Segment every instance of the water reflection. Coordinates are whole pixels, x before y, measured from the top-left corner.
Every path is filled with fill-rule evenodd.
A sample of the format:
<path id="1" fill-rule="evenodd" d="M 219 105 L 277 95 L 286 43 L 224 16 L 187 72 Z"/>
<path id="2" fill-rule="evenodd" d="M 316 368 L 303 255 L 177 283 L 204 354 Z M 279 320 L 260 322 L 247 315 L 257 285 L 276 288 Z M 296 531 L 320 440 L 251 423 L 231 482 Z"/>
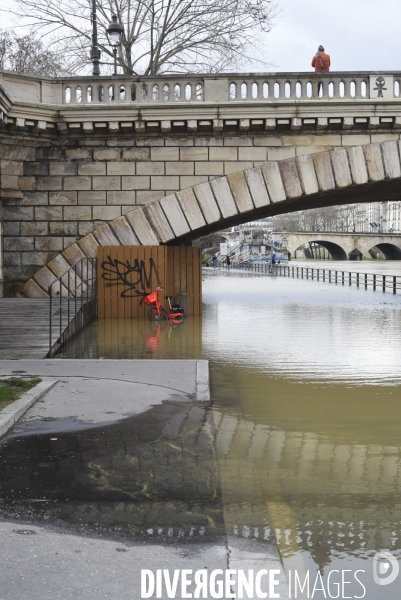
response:
<path id="1" fill-rule="evenodd" d="M 142 321 L 99 321 L 63 350 L 63 357 L 108 358 L 208 358 L 211 362 L 212 407 L 202 404 L 177 407 L 156 407 L 139 418 L 99 433 L 98 442 L 93 434 L 68 437 L 63 456 L 50 467 L 40 467 L 51 456 L 44 440 L 39 440 L 26 465 L 19 464 L 28 451 L 23 442 L 7 441 L 3 451 L 16 459 L 1 491 L 8 510 L 18 510 L 33 490 L 23 491 L 21 474 L 31 469 L 38 492 L 59 502 L 43 510 L 71 522 L 98 523 L 103 527 L 133 532 L 160 530 L 184 537 L 227 533 L 266 542 L 275 539 L 287 566 L 307 568 L 370 568 L 373 553 L 386 547 L 397 554 L 401 549 L 401 478 L 400 327 L 400 297 L 308 281 L 213 273 L 205 275 L 203 318 L 189 318 L 184 324 L 159 326 Z M 389 585 L 383 596 L 367 594 L 367 598 L 396 598 Z M 50 481 L 58 481 L 53 496 Z M 70 482 L 62 493 L 63 480 Z M 75 506 L 68 505 L 65 494 Z"/>

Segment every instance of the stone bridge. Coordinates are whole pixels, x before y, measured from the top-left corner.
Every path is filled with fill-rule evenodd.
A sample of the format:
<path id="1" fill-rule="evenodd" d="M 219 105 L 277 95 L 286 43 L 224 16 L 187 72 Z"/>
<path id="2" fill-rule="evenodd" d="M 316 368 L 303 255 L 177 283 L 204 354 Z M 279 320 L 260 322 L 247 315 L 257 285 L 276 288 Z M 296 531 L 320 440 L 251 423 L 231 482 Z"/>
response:
<path id="1" fill-rule="evenodd" d="M 293 258 L 295 258 L 296 251 L 305 244 L 316 243 L 327 249 L 333 260 L 348 260 L 351 254 L 357 252 L 362 258 L 369 257 L 369 251 L 376 246 L 384 255 L 387 260 L 401 260 L 401 234 L 379 234 L 319 232 L 293 232 L 285 234 L 287 248 Z"/>
<path id="2" fill-rule="evenodd" d="M 29 280 L 23 291 L 28 295 L 46 296 L 48 284 L 83 256 L 94 256 L 98 245 L 133 244 L 183 244 L 209 232 L 262 217 L 321 206 L 400 199 L 401 184 L 399 149 L 401 126 L 400 73 L 260 74 L 239 74 L 132 78 L 128 77 L 70 78 L 61 80 L 24 76 L 2 71 L 0 75 L 0 199 L 2 206 L 2 262 L 6 293 L 14 292 Z M 386 79 L 385 97 L 378 99 L 374 84 L 379 75 Z"/>

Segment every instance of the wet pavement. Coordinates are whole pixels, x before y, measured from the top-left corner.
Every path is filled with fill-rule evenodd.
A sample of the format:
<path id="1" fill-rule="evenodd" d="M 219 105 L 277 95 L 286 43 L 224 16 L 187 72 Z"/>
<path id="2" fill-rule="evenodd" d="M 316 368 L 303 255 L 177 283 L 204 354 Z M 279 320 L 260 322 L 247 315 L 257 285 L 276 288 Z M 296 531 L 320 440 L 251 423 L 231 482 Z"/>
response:
<path id="1" fill-rule="evenodd" d="M 92 424 L 87 414 L 82 427 L 58 427 L 66 415 L 58 412 L 56 421 L 47 421 L 39 404 L 3 443 L 0 473 L 3 517 L 13 521 L 13 529 L 34 529 L 35 536 L 13 533 L 12 543 L 34 548 L 33 538 L 40 533 L 76 538 L 79 551 L 86 543 L 95 573 L 101 571 L 94 544 L 102 542 L 116 555 L 127 555 L 115 548 L 129 549 L 134 565 L 143 551 L 156 565 L 161 548 L 163 568 L 181 559 L 197 569 L 203 566 L 202 548 L 210 548 L 210 556 L 229 564 L 280 564 L 278 551 L 286 568 L 321 573 L 324 582 L 331 569 L 363 569 L 368 600 L 394 600 L 399 597 L 400 584 L 378 587 L 372 581 L 373 557 L 378 550 L 388 549 L 397 557 L 401 557 L 401 436 L 400 373 L 401 338 L 400 297 L 314 282 L 237 274 L 207 273 L 204 278 L 204 317 L 188 319 L 182 326 L 160 326 L 140 321 L 98 321 L 62 351 L 67 366 L 73 358 L 142 359 L 205 359 L 210 361 L 211 401 L 192 398 L 167 399 L 134 414 L 126 415 L 117 395 L 111 396 Z M 94 598 L 122 592 L 122 598 L 139 598 L 138 591 L 126 591 L 130 581 L 124 567 L 120 582 L 114 573 L 101 592 L 89 587 Z M 61 392 L 78 407 L 84 400 L 78 385 L 69 380 Z M 355 584 L 348 587 L 349 596 L 361 596 L 361 587 Z M 107 411 L 116 411 L 119 418 L 108 420 Z M 164 360 L 157 361 L 163 370 Z"/>

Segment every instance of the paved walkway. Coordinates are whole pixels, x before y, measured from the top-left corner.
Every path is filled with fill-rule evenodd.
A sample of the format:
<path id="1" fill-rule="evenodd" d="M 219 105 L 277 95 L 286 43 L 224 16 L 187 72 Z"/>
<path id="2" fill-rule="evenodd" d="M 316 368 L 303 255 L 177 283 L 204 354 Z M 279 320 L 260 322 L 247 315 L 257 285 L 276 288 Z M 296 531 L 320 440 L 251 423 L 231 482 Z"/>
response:
<path id="1" fill-rule="evenodd" d="M 202 437 L 202 426 L 208 414 L 209 388 L 207 361 L 187 360 L 0 360 L 0 377 L 17 374 L 50 377 L 57 382 L 24 416 L 8 434 L 1 445 L 0 478 L 1 482 L 0 538 L 5 541 L 0 552 L 0 600 L 66 600 L 72 598 L 138 600 L 141 596 L 141 569 L 168 569 L 172 577 L 174 569 L 207 570 L 243 569 L 247 572 L 273 568 L 281 571 L 280 584 L 276 589 L 284 600 L 288 598 L 286 578 L 276 547 L 271 544 L 244 539 L 222 533 L 203 539 L 201 535 L 191 542 L 188 524 L 197 532 L 202 523 L 213 526 L 204 515 L 221 513 L 219 497 L 215 497 L 213 482 L 216 477 L 209 428 Z M 175 529 L 175 539 L 165 527 L 164 540 L 155 527 L 153 541 L 142 535 L 127 534 L 137 529 L 138 520 L 163 527 L 167 524 Z M 186 474 L 189 470 L 193 488 L 197 488 L 199 478 L 203 497 L 208 484 L 213 495 L 206 506 L 187 486 Z M 195 441 L 191 447 L 184 443 L 187 435 Z M 160 598 L 169 598 L 164 586 Z M 180 585 L 175 597 L 182 598 Z M 267 591 L 266 576 L 261 588 Z M 186 530 L 188 534 L 185 540 L 180 537 Z"/>
<path id="2" fill-rule="evenodd" d="M 40 358 L 41 359 L 45 357 L 49 349 L 49 301 L 45 299 L 4 298 L 0 300 L 0 359 Z"/>

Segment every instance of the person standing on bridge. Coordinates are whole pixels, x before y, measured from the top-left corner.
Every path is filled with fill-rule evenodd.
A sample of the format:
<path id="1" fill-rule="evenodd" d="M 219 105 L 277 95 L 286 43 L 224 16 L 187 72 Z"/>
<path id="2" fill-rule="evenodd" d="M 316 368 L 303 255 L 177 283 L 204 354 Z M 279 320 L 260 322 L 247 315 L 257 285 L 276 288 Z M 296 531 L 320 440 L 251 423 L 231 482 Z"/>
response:
<path id="1" fill-rule="evenodd" d="M 330 55 L 326 54 L 324 47 L 320 45 L 316 54 L 312 60 L 312 66 L 315 70 L 315 72 L 329 72 L 330 70 L 331 62 Z M 318 96 L 322 88 L 322 84 L 323 83 L 319 82 L 318 87 Z"/>
<path id="2" fill-rule="evenodd" d="M 330 55 L 326 54 L 324 47 L 320 45 L 316 54 L 312 60 L 312 66 L 315 70 L 315 72 L 330 72 L 331 60 Z"/>

